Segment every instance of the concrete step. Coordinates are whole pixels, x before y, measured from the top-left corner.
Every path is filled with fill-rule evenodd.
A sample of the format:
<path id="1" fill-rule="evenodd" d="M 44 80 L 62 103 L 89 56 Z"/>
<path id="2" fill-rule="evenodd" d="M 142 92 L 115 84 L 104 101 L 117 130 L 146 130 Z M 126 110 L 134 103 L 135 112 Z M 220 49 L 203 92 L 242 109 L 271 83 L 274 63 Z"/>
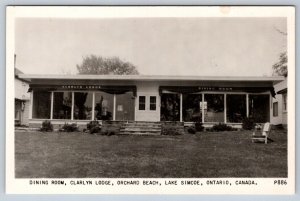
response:
<path id="1" fill-rule="evenodd" d="M 127 132 L 120 132 L 121 135 L 161 135 L 161 132 L 131 132 L 125 131 Z"/>
<path id="2" fill-rule="evenodd" d="M 128 128 L 136 129 L 134 128 L 141 129 L 145 129 L 143 128 L 148 129 L 161 129 L 161 127 L 157 126 L 122 126 L 121 129 Z"/>
<path id="3" fill-rule="evenodd" d="M 161 133 L 161 123 L 159 122 L 127 122 L 122 125 L 120 130 L 120 134 L 129 135 L 160 135 Z"/>
<path id="4" fill-rule="evenodd" d="M 132 132 L 159 132 L 162 130 L 160 129 L 146 128 L 121 128 L 120 131 L 123 132 L 129 131 Z"/>

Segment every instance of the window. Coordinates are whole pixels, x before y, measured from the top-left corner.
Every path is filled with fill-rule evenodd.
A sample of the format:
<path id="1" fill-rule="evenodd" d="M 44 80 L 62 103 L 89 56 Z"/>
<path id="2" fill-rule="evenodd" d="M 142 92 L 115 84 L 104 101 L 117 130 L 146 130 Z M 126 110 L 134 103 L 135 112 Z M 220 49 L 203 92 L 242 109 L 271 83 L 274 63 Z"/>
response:
<path id="1" fill-rule="evenodd" d="M 96 93 L 95 94 L 95 109 L 94 107 L 95 113 L 95 120 L 112 120 L 113 116 L 113 101 L 114 95 L 103 92 L 98 92 Z"/>
<path id="2" fill-rule="evenodd" d="M 278 102 L 274 102 L 273 105 L 273 116 L 276 117 L 278 116 Z"/>
<path id="3" fill-rule="evenodd" d="M 156 110 L 156 96 L 150 96 L 150 110 Z"/>
<path id="4" fill-rule="evenodd" d="M 116 97 L 116 120 L 134 120 L 134 109 L 135 103 L 134 105 L 135 98 L 133 94 L 133 92 L 127 92 L 123 94 L 117 94 Z"/>
<path id="5" fill-rule="evenodd" d="M 41 119 L 50 119 L 51 101 L 51 92 L 43 92 L 39 91 L 39 92 L 34 91 L 33 94 L 33 103 L 32 107 L 33 107 L 32 113 L 32 117 L 34 118 Z"/>
<path id="6" fill-rule="evenodd" d="M 269 122 L 270 120 L 270 96 L 268 95 L 257 94 L 257 95 L 250 94 L 249 97 L 249 116 L 253 118 L 255 122 L 260 123 Z"/>
<path id="7" fill-rule="evenodd" d="M 53 109 L 53 119 L 71 119 L 72 99 L 72 93 L 70 92 L 54 92 Z"/>
<path id="8" fill-rule="evenodd" d="M 161 121 L 180 121 L 180 95 L 178 94 L 165 93 L 161 95 L 161 107 L 160 109 L 161 113 Z"/>
<path id="9" fill-rule="evenodd" d="M 202 122 L 202 109 L 201 111 L 202 103 L 202 94 L 183 94 L 183 101 L 182 105 L 183 119 L 185 122 Z"/>
<path id="10" fill-rule="evenodd" d="M 224 95 L 222 94 L 205 94 L 204 97 L 204 121 L 207 122 L 224 122 Z"/>
<path id="11" fill-rule="evenodd" d="M 74 94 L 74 119 L 83 120 L 91 120 L 92 118 L 92 102 L 93 97 L 92 93 L 88 93 L 76 92 Z"/>
<path id="12" fill-rule="evenodd" d="M 226 117 L 227 115 L 227 121 L 231 123 L 241 123 L 242 121 L 246 116 L 246 95 L 238 95 L 240 94 L 232 95 L 229 94 L 225 97 L 227 97 L 226 101 L 227 105 L 227 112 Z"/>
<path id="13" fill-rule="evenodd" d="M 282 94 L 283 104 L 283 111 L 286 112 L 287 110 L 287 94 Z"/>
<path id="14" fill-rule="evenodd" d="M 145 104 L 146 106 L 145 101 L 145 96 L 139 96 L 139 110 L 145 110 Z"/>

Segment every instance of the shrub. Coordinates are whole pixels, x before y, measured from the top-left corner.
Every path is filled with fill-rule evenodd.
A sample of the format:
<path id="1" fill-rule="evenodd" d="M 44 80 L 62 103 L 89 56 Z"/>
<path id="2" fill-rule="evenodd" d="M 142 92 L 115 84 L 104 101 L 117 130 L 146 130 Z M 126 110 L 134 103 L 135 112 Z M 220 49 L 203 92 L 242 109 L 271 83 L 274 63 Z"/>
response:
<path id="1" fill-rule="evenodd" d="M 101 129 L 100 127 L 94 127 L 90 129 L 89 132 L 90 134 L 99 133 L 100 133 Z"/>
<path id="2" fill-rule="evenodd" d="M 53 131 L 53 126 L 51 122 L 47 120 L 46 120 L 42 122 L 42 126 L 40 130 L 43 131 L 48 132 L 51 131 L 49 132 Z"/>
<path id="3" fill-rule="evenodd" d="M 78 127 L 76 123 L 72 123 L 72 124 L 65 123 L 61 130 L 62 131 L 67 132 L 71 132 L 78 131 Z"/>
<path id="4" fill-rule="evenodd" d="M 254 119 L 253 118 L 249 118 L 247 117 L 243 119 L 242 124 L 242 128 L 245 130 L 250 130 L 254 129 L 255 125 Z"/>
<path id="5" fill-rule="evenodd" d="M 180 135 L 180 134 L 175 127 L 170 127 L 172 126 L 169 127 L 165 126 L 164 128 L 163 126 L 161 133 L 162 131 L 162 135 Z"/>
<path id="6" fill-rule="evenodd" d="M 188 127 L 187 131 L 189 132 L 187 133 L 194 134 L 196 133 L 196 129 L 193 127 Z"/>
<path id="7" fill-rule="evenodd" d="M 100 133 L 101 129 L 101 126 L 98 121 L 94 120 L 96 121 L 92 121 L 87 124 L 87 130 L 89 130 L 90 134 L 99 133 Z"/>
<path id="8" fill-rule="evenodd" d="M 199 132 L 204 130 L 204 127 L 202 123 L 200 122 L 196 122 L 195 125 L 196 132 L 197 130 Z"/>
<path id="9" fill-rule="evenodd" d="M 211 131 L 218 131 L 216 132 L 221 131 L 231 131 L 236 130 L 232 128 L 232 127 L 222 123 L 218 123 L 220 124 L 215 124 L 211 129 Z"/>

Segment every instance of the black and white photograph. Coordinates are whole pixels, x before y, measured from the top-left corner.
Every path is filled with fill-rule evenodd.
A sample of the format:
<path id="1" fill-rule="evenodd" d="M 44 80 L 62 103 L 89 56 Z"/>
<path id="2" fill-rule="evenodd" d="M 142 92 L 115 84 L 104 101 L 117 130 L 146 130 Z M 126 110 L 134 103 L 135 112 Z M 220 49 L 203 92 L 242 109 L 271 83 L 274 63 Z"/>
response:
<path id="1" fill-rule="evenodd" d="M 38 193 L 119 193 L 187 193 L 194 194 L 213 193 L 294 194 L 295 176 L 295 33 L 294 7 L 248 7 L 221 6 L 205 7 L 170 7 L 166 6 L 150 7 L 126 7 L 102 6 L 86 7 L 58 6 L 30 7 L 12 6 L 7 8 L 7 81 L 10 91 L 7 97 L 8 110 L 14 111 L 7 115 L 7 139 L 6 176 L 9 193 Z"/>

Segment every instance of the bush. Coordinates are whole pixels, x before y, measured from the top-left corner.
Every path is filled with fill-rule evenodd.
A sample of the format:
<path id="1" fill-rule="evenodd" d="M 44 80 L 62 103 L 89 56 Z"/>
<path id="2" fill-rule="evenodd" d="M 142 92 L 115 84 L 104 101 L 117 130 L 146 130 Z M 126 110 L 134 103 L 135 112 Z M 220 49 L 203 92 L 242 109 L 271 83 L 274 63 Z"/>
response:
<path id="1" fill-rule="evenodd" d="M 197 130 L 199 132 L 204 130 L 204 127 L 202 123 L 200 122 L 196 122 L 195 125 L 196 132 Z"/>
<path id="2" fill-rule="evenodd" d="M 170 127 L 172 126 L 168 127 L 163 127 L 161 133 L 162 131 L 162 135 L 174 135 L 172 136 L 176 135 L 180 135 L 180 134 L 175 127 Z"/>
<path id="3" fill-rule="evenodd" d="M 218 123 L 220 124 L 215 124 L 211 129 L 211 131 L 218 131 L 216 132 L 223 131 L 231 131 L 236 130 L 230 126 L 227 125 L 222 123 Z"/>
<path id="4" fill-rule="evenodd" d="M 100 127 L 94 127 L 90 129 L 89 132 L 90 134 L 99 133 L 100 133 L 101 129 Z"/>
<path id="5" fill-rule="evenodd" d="M 245 130 L 250 130 L 254 129 L 255 125 L 254 119 L 253 118 L 249 118 L 247 117 L 243 119 L 242 124 L 242 128 Z"/>
<path id="6" fill-rule="evenodd" d="M 99 133 L 100 133 L 101 129 L 101 126 L 98 121 L 92 121 L 88 123 L 87 126 L 87 130 L 89 130 L 90 134 Z"/>
<path id="7" fill-rule="evenodd" d="M 189 132 L 187 133 L 194 134 L 196 133 L 196 129 L 193 127 L 188 127 L 187 131 Z"/>
<path id="8" fill-rule="evenodd" d="M 67 132 L 71 132 L 78 131 L 78 127 L 76 123 L 72 123 L 72 124 L 65 123 L 61 130 L 62 131 Z"/>
<path id="9" fill-rule="evenodd" d="M 42 122 L 42 126 L 40 130 L 42 131 L 49 132 L 53 131 L 53 126 L 51 122 L 47 120 L 46 120 Z"/>

